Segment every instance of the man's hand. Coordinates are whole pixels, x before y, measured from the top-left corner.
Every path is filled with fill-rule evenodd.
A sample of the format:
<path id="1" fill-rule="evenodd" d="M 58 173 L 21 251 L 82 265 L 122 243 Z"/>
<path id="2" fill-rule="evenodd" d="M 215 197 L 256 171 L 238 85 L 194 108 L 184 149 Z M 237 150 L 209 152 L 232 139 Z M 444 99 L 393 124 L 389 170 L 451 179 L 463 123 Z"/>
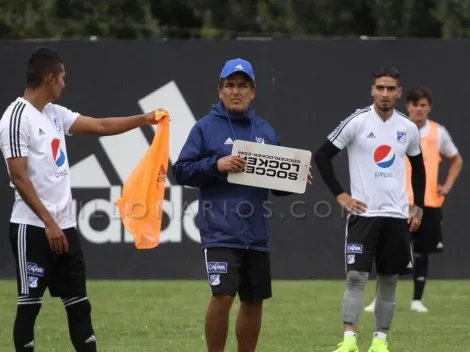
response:
<path id="1" fill-rule="evenodd" d="M 160 108 L 153 111 L 149 112 L 145 114 L 144 115 L 148 125 L 153 125 L 158 124 L 158 122 L 156 118 L 156 112 L 159 111 L 166 112 L 166 110 Z"/>
<path id="2" fill-rule="evenodd" d="M 408 220 L 408 224 L 410 224 L 410 231 L 414 232 L 418 229 L 421 223 L 423 214 L 423 209 L 415 205 L 411 205 L 410 208 Z"/>
<path id="3" fill-rule="evenodd" d="M 437 192 L 439 196 L 445 196 L 449 193 L 450 189 L 444 185 L 438 185 L 437 188 Z"/>
<path id="4" fill-rule="evenodd" d="M 367 205 L 363 202 L 359 200 L 355 199 L 354 199 L 349 195 L 347 193 L 343 193 L 339 195 L 336 198 L 339 204 L 347 211 L 354 214 L 360 214 L 365 212 L 367 208 Z"/>
<path id="5" fill-rule="evenodd" d="M 45 232 L 50 245 L 51 250 L 55 253 L 60 254 L 68 251 L 68 243 L 66 238 L 62 230 L 55 221 L 50 222 L 52 223 L 47 223 L 45 227 Z"/>
<path id="6" fill-rule="evenodd" d="M 233 173 L 242 172 L 245 167 L 246 163 L 245 159 L 242 158 L 237 156 L 230 156 L 232 155 L 218 159 L 217 162 L 217 167 L 220 172 L 231 173 Z"/>
<path id="7" fill-rule="evenodd" d="M 309 168 L 308 181 L 307 179 L 308 184 L 312 185 L 312 182 L 313 178 L 311 172 L 312 167 L 310 164 Z"/>

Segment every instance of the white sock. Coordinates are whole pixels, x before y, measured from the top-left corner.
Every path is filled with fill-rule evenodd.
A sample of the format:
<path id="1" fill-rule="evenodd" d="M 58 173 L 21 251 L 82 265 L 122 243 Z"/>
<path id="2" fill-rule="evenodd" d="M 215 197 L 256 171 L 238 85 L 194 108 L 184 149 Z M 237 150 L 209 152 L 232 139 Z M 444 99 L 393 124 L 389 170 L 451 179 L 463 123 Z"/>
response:
<path id="1" fill-rule="evenodd" d="M 387 334 L 382 332 L 374 332 L 373 337 L 375 339 L 377 339 L 386 340 L 387 336 Z"/>
<path id="2" fill-rule="evenodd" d="M 351 331 L 345 331 L 344 334 L 345 339 L 347 337 L 352 337 L 356 338 L 357 336 L 357 334 L 355 332 Z"/>

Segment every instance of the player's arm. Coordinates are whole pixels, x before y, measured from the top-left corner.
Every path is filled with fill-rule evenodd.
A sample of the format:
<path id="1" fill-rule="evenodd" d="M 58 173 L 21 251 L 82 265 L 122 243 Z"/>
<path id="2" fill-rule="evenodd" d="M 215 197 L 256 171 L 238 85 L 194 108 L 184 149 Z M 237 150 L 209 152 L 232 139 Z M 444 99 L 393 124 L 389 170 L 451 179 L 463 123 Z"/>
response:
<path id="1" fill-rule="evenodd" d="M 447 176 L 445 182 L 442 187 L 441 191 L 443 195 L 445 195 L 450 192 L 454 184 L 460 173 L 463 166 L 463 160 L 459 152 L 458 154 L 448 157 L 448 159 L 450 164 Z"/>
<path id="2" fill-rule="evenodd" d="M 443 129 L 442 137 L 441 154 L 445 155 L 449 161 L 450 165 L 446 179 L 439 191 L 442 195 L 446 195 L 452 188 L 456 180 L 460 173 L 463 166 L 463 160 L 449 133 L 445 128 L 441 126 Z"/>
<path id="3" fill-rule="evenodd" d="M 76 133 L 81 134 L 91 134 L 105 136 L 121 134 L 130 130 L 147 125 L 151 125 L 156 123 L 155 118 L 155 113 L 153 112 L 125 117 L 103 117 L 99 118 L 86 116 L 80 114 L 60 105 L 54 104 L 55 113 L 60 116 L 64 129 L 66 135 L 72 135 Z"/>
<path id="4" fill-rule="evenodd" d="M 8 157 L 7 162 L 10 173 L 10 178 L 17 191 L 24 201 L 30 208 L 43 222 L 46 226 L 54 222 L 53 218 L 38 196 L 36 191 L 27 173 L 28 160 L 27 156 L 20 156 L 18 157 Z"/>
<path id="5" fill-rule="evenodd" d="M 314 159 L 321 177 L 331 192 L 335 197 L 340 205 L 349 212 L 353 212 L 359 214 L 366 211 L 367 205 L 363 202 L 353 198 L 346 192 L 344 190 L 337 178 L 333 169 L 332 160 L 339 152 L 353 142 L 358 128 L 357 120 L 351 117 L 341 122 L 333 132 L 328 135 L 327 139 L 314 155 Z"/>
<path id="6" fill-rule="evenodd" d="M 54 221 L 53 218 L 40 199 L 27 173 L 28 159 L 28 147 L 30 135 L 30 129 L 27 117 L 21 116 L 19 125 L 17 120 L 12 120 L 7 128 L 3 128 L 0 132 L 1 137 L 2 149 L 4 156 L 7 161 L 11 181 L 22 198 L 25 202 L 33 211 L 45 224 Z"/>
<path id="7" fill-rule="evenodd" d="M 423 210 L 424 207 L 424 202 L 426 182 L 426 178 L 425 167 L 423 157 L 421 150 L 420 141 L 420 136 L 418 128 L 414 125 L 411 134 L 411 139 L 407 149 L 406 153 L 410 162 L 412 170 L 411 175 L 411 182 L 414 198 L 414 204 Z"/>
<path id="8" fill-rule="evenodd" d="M 337 178 L 335 174 L 334 169 L 332 164 L 332 160 L 341 150 L 329 139 L 327 139 L 316 152 L 314 155 L 314 160 L 319 172 L 322 179 L 327 186 L 331 193 L 336 197 L 345 192 L 343 188 Z"/>
<path id="9" fill-rule="evenodd" d="M 26 117 L 22 116 L 18 125 L 17 121 L 11 121 L 9 127 L 2 129 L 0 133 L 2 145 L 2 150 L 5 157 L 10 175 L 10 179 L 18 193 L 24 201 L 31 209 L 42 221 L 46 225 L 54 223 L 54 219 L 40 199 L 32 182 L 28 175 L 28 148 L 30 132 L 29 124 Z"/>
<path id="10" fill-rule="evenodd" d="M 217 162 L 218 156 L 216 155 L 206 157 L 203 152 L 203 135 L 200 126 L 197 124 L 193 126 L 176 162 L 173 165 L 172 170 L 178 184 L 187 186 L 200 188 L 209 186 L 224 180 L 223 175 L 218 169 Z"/>
<path id="11" fill-rule="evenodd" d="M 115 135 L 123 133 L 133 129 L 152 124 L 151 122 L 154 118 L 154 112 L 150 113 L 124 117 L 110 117 L 96 118 L 87 116 L 79 115 L 71 125 L 69 129 L 69 134 L 81 133 L 82 134 L 91 134 L 105 136 Z"/>
<path id="12" fill-rule="evenodd" d="M 68 243 L 62 231 L 55 221 L 53 217 L 47 209 L 39 197 L 27 173 L 28 158 L 27 157 L 27 150 L 23 150 L 20 156 L 7 156 L 7 162 L 10 173 L 10 178 L 16 190 L 23 200 L 28 206 L 38 217 L 44 223 L 46 230 L 46 235 L 52 251 L 59 254 L 68 251 Z"/>
<path id="13" fill-rule="evenodd" d="M 23 200 L 45 225 L 47 230 L 46 233 L 52 250 L 57 253 L 61 253 L 68 250 L 68 244 L 62 231 L 56 223 L 53 217 L 47 209 L 39 197 L 34 186 L 31 181 L 27 172 L 28 162 L 28 147 L 30 132 L 30 128 L 26 117 L 22 116 L 19 121 L 12 120 L 7 128 L 0 130 L 0 136 L 2 151 L 6 160 L 10 175 L 10 179 L 16 190 Z"/>
<path id="14" fill-rule="evenodd" d="M 332 159 L 342 150 L 352 142 L 357 129 L 355 121 L 350 118 L 341 122 L 332 133 L 329 134 L 326 140 L 314 154 L 314 160 L 322 179 L 332 194 L 336 197 L 344 193 L 346 193 L 336 177 L 332 163 Z"/>

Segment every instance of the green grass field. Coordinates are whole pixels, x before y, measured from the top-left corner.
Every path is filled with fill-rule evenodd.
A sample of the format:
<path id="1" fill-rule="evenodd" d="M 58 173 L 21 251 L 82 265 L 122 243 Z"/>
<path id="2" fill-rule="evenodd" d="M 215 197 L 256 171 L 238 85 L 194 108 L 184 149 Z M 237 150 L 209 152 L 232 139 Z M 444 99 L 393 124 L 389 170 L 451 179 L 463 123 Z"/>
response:
<path id="1" fill-rule="evenodd" d="M 93 305 L 93 319 L 99 346 L 98 352 L 156 352 L 160 351 L 183 352 L 205 351 L 204 330 L 203 325 L 209 290 L 205 281 L 125 281 L 121 282 L 101 281 L 90 281 L 89 286 L 89 297 Z M 318 351 L 331 352 L 342 338 L 341 315 L 341 301 L 344 284 L 340 281 L 277 281 L 273 283 L 274 297 L 265 304 L 264 323 L 257 351 L 263 352 Z M 409 311 L 411 283 L 403 280 L 399 285 L 398 300 L 394 323 L 389 339 L 391 352 L 469 352 L 470 281 L 429 281 L 424 301 L 430 309 L 429 313 L 413 313 Z M 43 307 L 36 326 L 36 352 L 60 352 L 73 351 L 68 335 L 65 313 L 60 300 L 52 300 L 48 295 L 44 300 Z M 0 281 L 0 352 L 14 351 L 11 340 L 11 333 L 16 307 L 15 285 L 13 281 Z M 360 352 L 367 352 L 373 329 L 373 314 L 363 313 L 360 323 L 359 342 Z M 236 351 L 234 336 L 234 319 L 239 305 L 237 300 L 232 311 L 230 331 L 226 351 Z M 366 305 L 373 296 L 375 283 L 369 282 L 366 291 Z"/>

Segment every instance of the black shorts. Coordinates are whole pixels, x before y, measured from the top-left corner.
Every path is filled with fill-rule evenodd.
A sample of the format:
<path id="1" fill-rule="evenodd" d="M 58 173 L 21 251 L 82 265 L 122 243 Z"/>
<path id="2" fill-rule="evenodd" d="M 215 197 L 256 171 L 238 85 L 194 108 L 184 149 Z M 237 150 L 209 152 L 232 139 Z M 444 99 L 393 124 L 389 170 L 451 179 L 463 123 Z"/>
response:
<path id="1" fill-rule="evenodd" d="M 234 296 L 238 293 L 240 301 L 250 301 L 252 302 L 261 301 L 272 297 L 270 259 L 270 253 L 252 250 L 228 248 L 216 247 L 218 248 L 209 248 L 204 251 L 209 283 L 212 295 L 229 295 Z"/>
<path id="2" fill-rule="evenodd" d="M 393 275 L 397 274 L 401 275 L 410 274 L 413 268 L 413 255 L 411 245 L 411 235 L 408 224 L 406 219 L 387 217 L 366 217 L 354 215 L 349 215 L 347 222 L 347 230 L 345 252 L 346 271 L 356 271 L 371 272 L 375 260 L 377 274 L 388 275 Z"/>
<path id="3" fill-rule="evenodd" d="M 442 223 L 442 208 L 435 208 L 425 207 L 423 210 L 423 216 L 421 224 L 417 231 L 413 232 L 413 247 L 415 253 L 438 253 L 443 252 Z"/>
<path id="4" fill-rule="evenodd" d="M 51 251 L 44 228 L 23 224 L 10 223 L 10 241 L 16 265 L 18 296 L 42 297 L 47 287 L 52 297 L 86 297 L 85 265 L 78 232 L 73 228 L 63 230 L 68 242 L 69 250 L 61 255 L 56 254 Z"/>

